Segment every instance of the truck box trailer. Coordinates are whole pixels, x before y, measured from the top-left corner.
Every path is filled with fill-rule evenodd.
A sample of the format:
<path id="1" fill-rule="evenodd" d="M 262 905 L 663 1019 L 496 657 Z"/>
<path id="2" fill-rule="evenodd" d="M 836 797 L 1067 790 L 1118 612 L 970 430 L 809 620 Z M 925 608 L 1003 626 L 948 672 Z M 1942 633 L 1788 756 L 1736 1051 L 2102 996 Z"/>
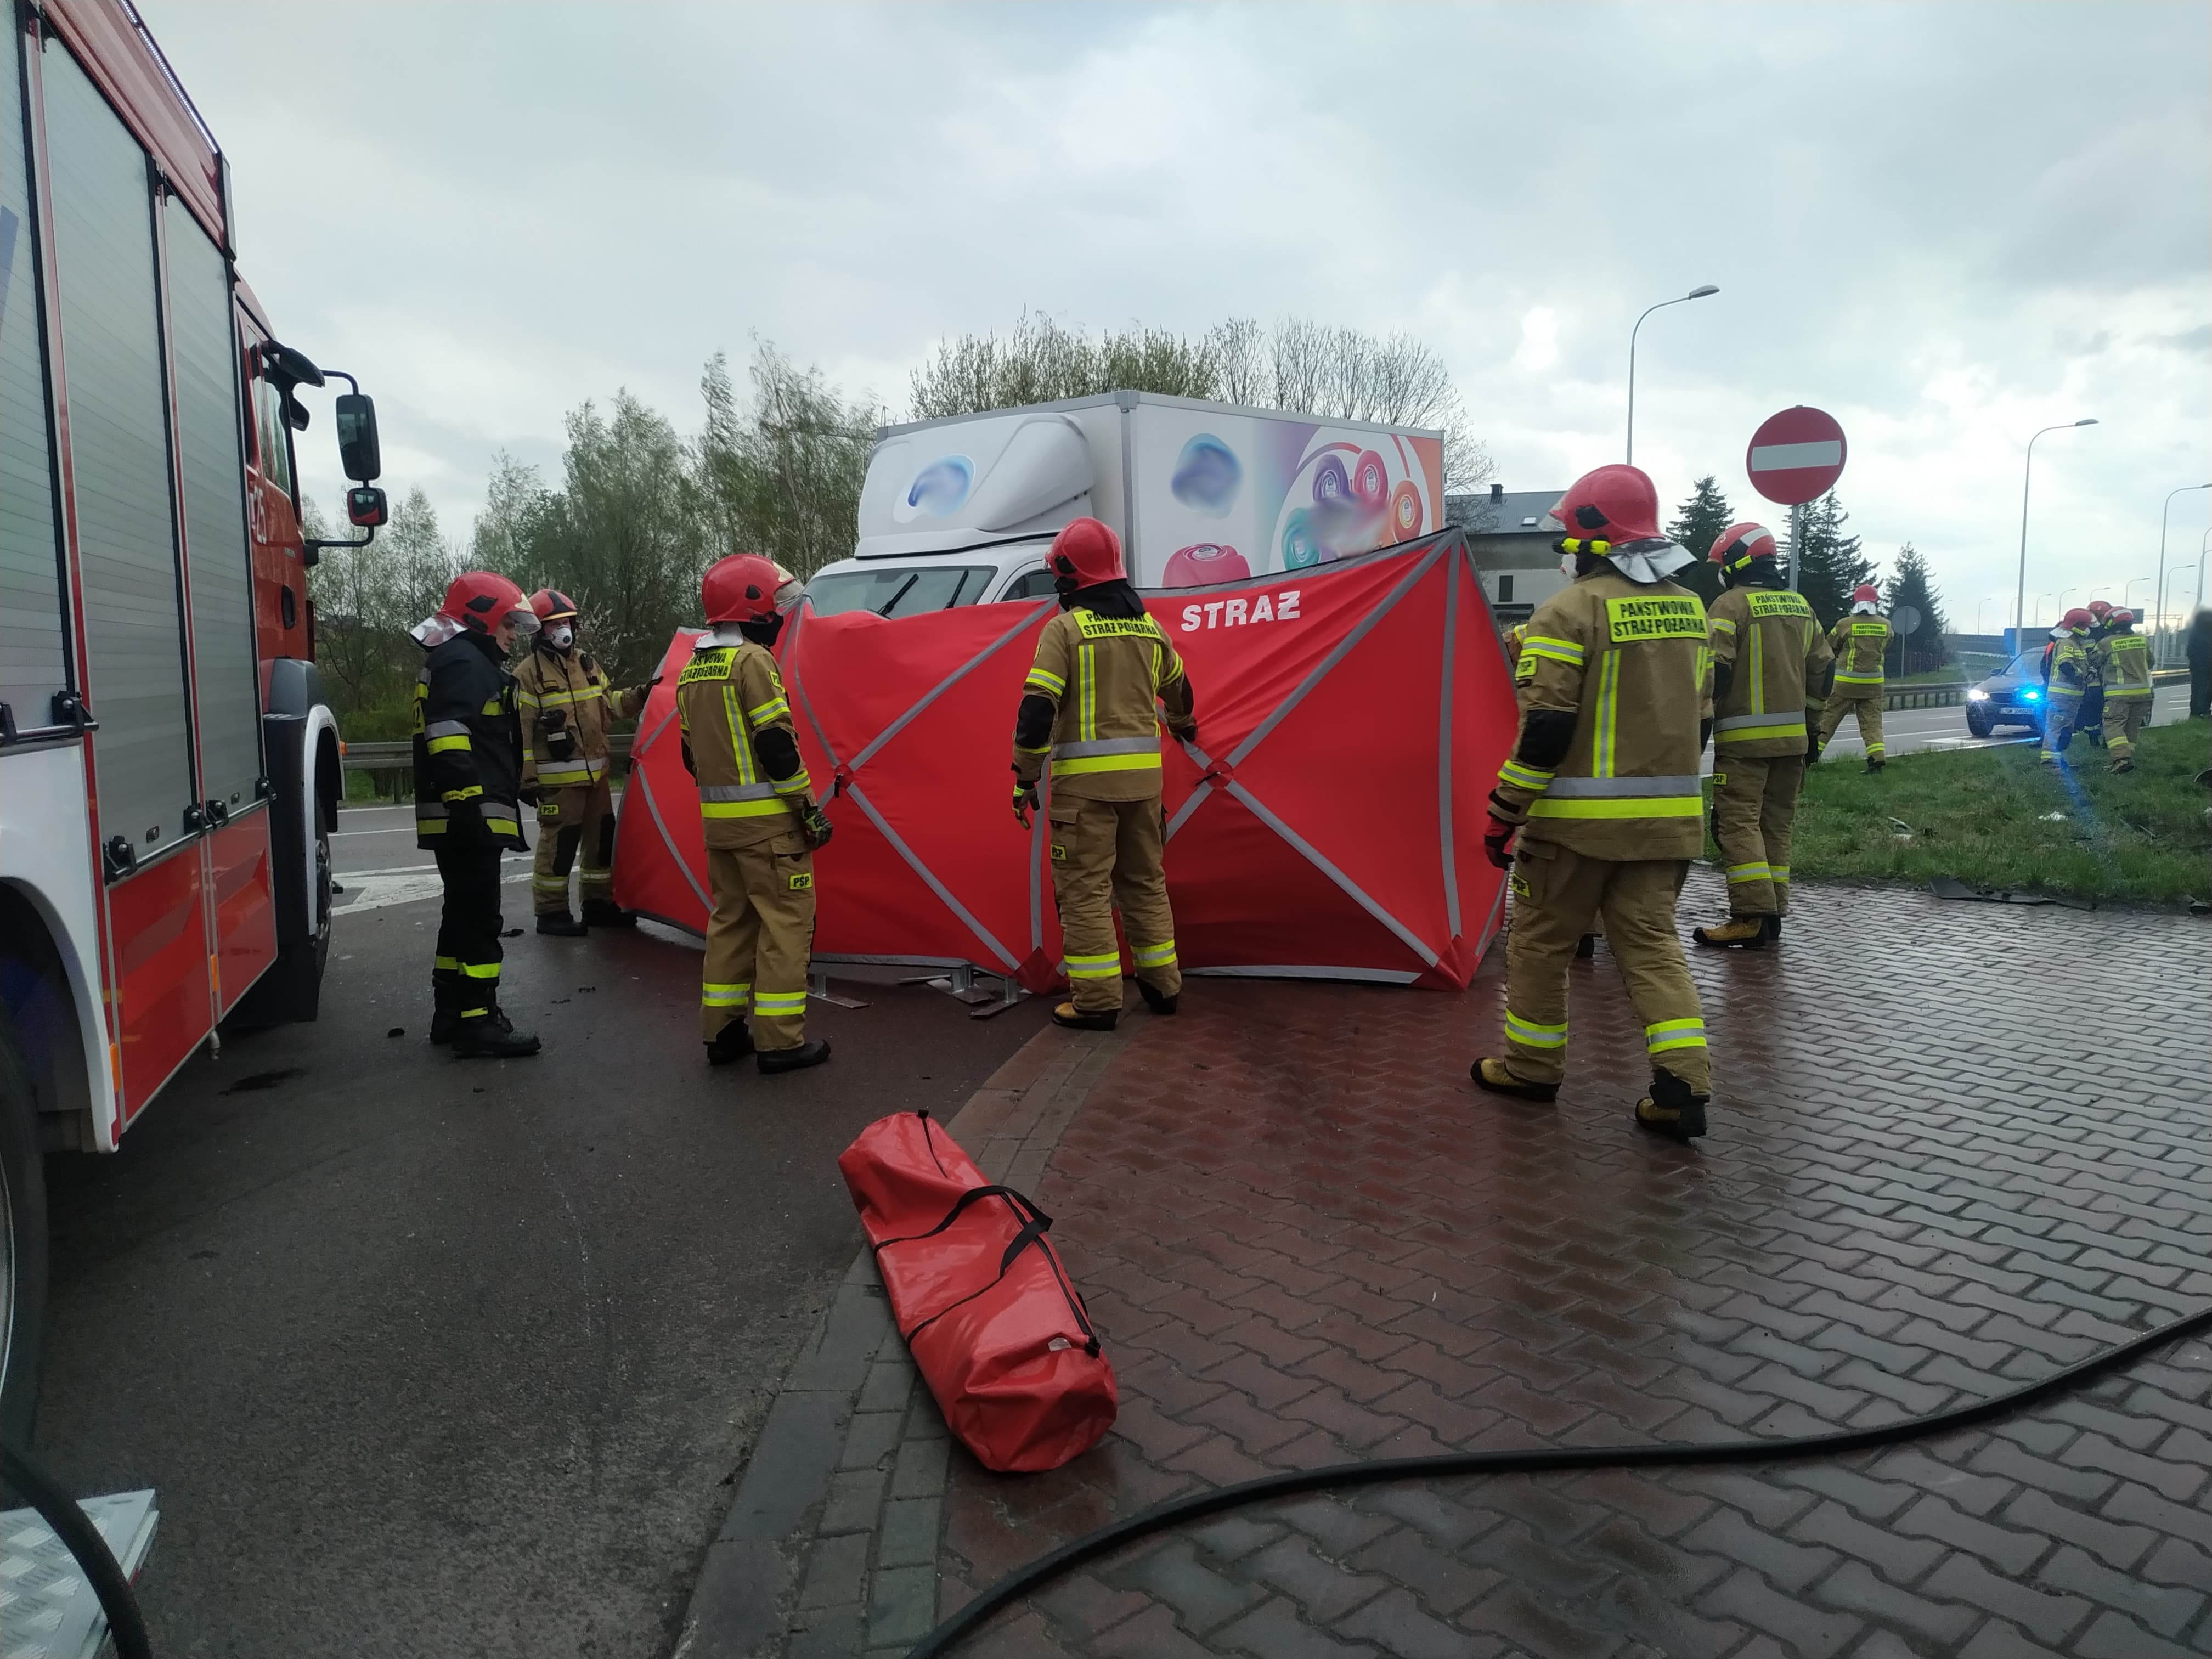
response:
<path id="1" fill-rule="evenodd" d="M 1443 434 L 1432 430 L 1337 420 L 1142 392 L 1122 392 L 881 428 L 864 479 L 854 554 L 817 572 L 807 589 L 819 614 L 864 608 L 890 616 L 1051 592 L 1043 556 L 1054 532 L 1077 516 L 1097 516 L 1121 535 L 1133 580 L 1142 588 L 1180 588 L 1305 568 L 1430 533 L 1443 526 Z"/>

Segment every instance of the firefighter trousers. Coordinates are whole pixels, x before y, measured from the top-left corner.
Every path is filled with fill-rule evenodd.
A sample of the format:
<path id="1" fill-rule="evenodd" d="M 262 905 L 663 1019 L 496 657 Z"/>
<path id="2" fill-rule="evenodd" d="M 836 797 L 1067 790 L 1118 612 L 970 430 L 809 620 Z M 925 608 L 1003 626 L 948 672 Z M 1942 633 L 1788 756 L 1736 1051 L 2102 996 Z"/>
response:
<path id="1" fill-rule="evenodd" d="M 1752 758 L 1723 753 L 1717 758 L 1725 769 L 1717 775 L 1714 811 L 1715 830 L 1726 876 L 1732 916 L 1784 915 L 1788 910 L 1791 832 L 1805 770 L 1802 754 Z"/>
<path id="2" fill-rule="evenodd" d="M 702 1038 L 711 1042 L 725 1027 L 750 1014 L 752 1041 L 758 1050 L 796 1048 L 804 1042 L 808 969 L 816 924 L 811 854 L 795 830 L 743 849 L 708 848 L 708 863 L 713 907 L 707 931 L 702 992 Z"/>
<path id="3" fill-rule="evenodd" d="M 449 1009 L 465 1020 L 486 1018 L 496 1009 L 503 952 L 501 941 L 500 848 L 440 847 L 433 852 L 444 890 L 434 963 L 434 1000 L 438 1009 Z"/>
<path id="4" fill-rule="evenodd" d="M 2080 692 L 2062 692 L 2054 686 L 2046 695 L 2039 759 L 2055 764 L 2069 745 L 2081 702 Z"/>
<path id="5" fill-rule="evenodd" d="M 1164 872 L 1164 822 L 1159 797 L 1114 802 L 1054 797 L 1048 811 L 1048 849 L 1072 1002 L 1082 1012 L 1118 1012 L 1122 1005 L 1121 957 L 1112 913 L 1120 909 L 1137 975 L 1168 996 L 1178 995 L 1182 983 Z"/>
<path id="6" fill-rule="evenodd" d="M 2136 737 L 2148 722 L 2153 698 L 2148 695 L 2117 695 L 2108 690 L 2105 696 L 2102 731 L 2106 748 L 2113 761 L 2131 760 Z"/>
<path id="7" fill-rule="evenodd" d="M 1826 701 L 1821 720 L 1820 733 L 1823 750 L 1840 726 L 1847 712 L 1856 710 L 1857 726 L 1869 763 L 1881 762 L 1886 757 L 1882 721 L 1885 696 L 1883 687 L 1856 688 L 1837 686 Z"/>
<path id="8" fill-rule="evenodd" d="M 1568 1030 L 1569 975 L 1579 938 L 1598 916 L 1644 1034 L 1647 1056 L 1654 1067 L 1669 1072 L 1700 1095 L 1710 1093 L 1711 1073 L 1701 1008 L 1675 927 L 1675 906 L 1687 869 L 1686 860 L 1621 861 L 1590 858 L 1550 842 L 1531 841 L 1523 836 L 1508 881 L 1513 895 L 1508 938 L 1505 1024 L 1510 1070 L 1525 1081 L 1556 1084 L 1564 1079 Z"/>
<path id="9" fill-rule="evenodd" d="M 617 822 L 610 786 L 603 780 L 592 783 L 539 791 L 532 892 L 536 915 L 569 914 L 569 876 L 580 851 L 582 868 L 577 881 L 585 906 L 611 899 L 611 864 Z"/>

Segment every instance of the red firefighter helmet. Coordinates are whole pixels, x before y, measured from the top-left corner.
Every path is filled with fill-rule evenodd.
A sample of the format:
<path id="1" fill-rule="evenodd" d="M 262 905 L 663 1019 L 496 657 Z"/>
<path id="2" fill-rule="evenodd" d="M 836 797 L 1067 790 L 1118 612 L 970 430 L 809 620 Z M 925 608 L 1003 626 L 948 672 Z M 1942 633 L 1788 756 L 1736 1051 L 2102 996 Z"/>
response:
<path id="1" fill-rule="evenodd" d="M 757 622 L 775 614 L 780 577 L 775 564 L 757 554 L 739 554 L 723 557 L 709 568 L 702 581 L 702 597 L 705 616 L 709 623 Z"/>
<path id="2" fill-rule="evenodd" d="M 1872 583 L 1859 584 L 1854 590 L 1851 597 L 1853 604 L 1866 603 L 1879 603 L 1880 595 L 1877 589 Z"/>
<path id="3" fill-rule="evenodd" d="M 2082 606 L 2068 609 L 2062 618 L 2062 626 L 2070 630 L 2085 630 L 2093 625 L 2094 619 L 2089 611 Z"/>
<path id="4" fill-rule="evenodd" d="M 1105 581 L 1127 579 L 1119 538 L 1110 527 L 1095 518 L 1083 517 L 1073 520 L 1055 535 L 1048 562 L 1057 575 L 1073 577 L 1081 587 Z"/>
<path id="5" fill-rule="evenodd" d="M 2130 610 L 2117 609 L 2110 613 L 2106 620 L 2112 625 L 2122 628 L 2132 626 L 2137 619 Z"/>
<path id="6" fill-rule="evenodd" d="M 1721 565 L 1724 573 L 1735 575 L 1757 558 L 1774 556 L 1778 547 L 1771 532 L 1758 523 L 1747 521 L 1730 526 L 1714 541 L 1709 556 L 1711 561 Z"/>
<path id="7" fill-rule="evenodd" d="M 1608 464 L 1586 473 L 1566 491 L 1551 510 L 1571 539 L 1625 543 L 1658 538 L 1658 501 L 1655 485 L 1644 471 L 1626 464 Z"/>
<path id="8" fill-rule="evenodd" d="M 494 572 L 477 570 L 462 573 L 450 583 L 439 612 L 471 632 L 488 635 L 503 621 L 511 623 L 518 633 L 532 634 L 539 628 L 538 617 L 515 582 Z"/>
<path id="9" fill-rule="evenodd" d="M 2094 619 L 2100 623 L 2107 619 L 2114 609 L 2110 602 L 2100 599 L 2092 599 L 2086 607 Z"/>
<path id="10" fill-rule="evenodd" d="M 576 618 L 579 614 L 577 606 L 569 597 L 557 590 L 541 588 L 530 596 L 530 605 L 542 624 L 558 620 Z"/>

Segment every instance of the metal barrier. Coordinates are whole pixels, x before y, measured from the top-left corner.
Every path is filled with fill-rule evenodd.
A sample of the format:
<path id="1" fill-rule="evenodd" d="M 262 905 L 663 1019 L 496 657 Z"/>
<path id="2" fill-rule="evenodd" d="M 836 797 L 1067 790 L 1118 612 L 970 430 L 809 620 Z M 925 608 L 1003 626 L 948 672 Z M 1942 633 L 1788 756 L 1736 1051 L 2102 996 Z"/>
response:
<path id="1" fill-rule="evenodd" d="M 379 794 L 397 800 L 411 797 L 412 773 L 412 745 L 410 742 L 349 743 L 343 746 L 343 764 L 347 771 L 366 773 L 375 781 Z M 618 779 L 627 774 L 632 733 L 617 733 L 610 738 L 614 776 Z"/>
<path id="2" fill-rule="evenodd" d="M 1885 710 L 1953 706 L 1961 702 L 1966 687 L 1962 684 L 1941 685 L 1908 685 L 1885 689 Z"/>

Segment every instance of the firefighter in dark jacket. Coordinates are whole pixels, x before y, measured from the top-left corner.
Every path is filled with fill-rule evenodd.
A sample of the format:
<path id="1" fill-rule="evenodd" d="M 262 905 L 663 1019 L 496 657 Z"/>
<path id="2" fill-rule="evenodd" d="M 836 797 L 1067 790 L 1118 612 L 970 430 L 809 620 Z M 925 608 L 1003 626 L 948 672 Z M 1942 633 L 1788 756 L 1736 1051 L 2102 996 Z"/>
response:
<path id="1" fill-rule="evenodd" d="M 498 1006 L 501 946 L 500 859 L 502 850 L 528 852 L 519 816 L 521 749 L 514 681 L 503 663 L 517 636 L 535 633 L 538 621 L 516 584 L 494 573 L 471 570 L 453 580 L 439 611 L 412 632 L 428 651 L 415 689 L 413 756 L 418 845 L 434 854 L 445 891 L 433 969 L 432 1042 L 450 1044 L 461 1057 L 517 1057 L 538 1052 L 538 1037 L 515 1030 Z"/>
<path id="2" fill-rule="evenodd" d="M 617 823 L 611 793 L 611 729 L 617 720 L 635 718 L 645 703 L 652 683 L 623 689 L 611 685 L 600 664 L 578 647 L 575 635 L 578 611 L 574 602 L 558 590 L 541 589 L 529 601 L 542 626 L 515 672 L 523 743 L 522 798 L 537 809 L 538 839 L 532 882 L 538 933 L 568 937 L 581 936 L 588 927 L 635 927 L 635 916 L 613 903 L 611 862 Z M 569 879 L 580 852 L 581 920 L 569 910 Z"/>
<path id="3" fill-rule="evenodd" d="M 1079 517 L 1058 532 L 1048 556 L 1062 610 L 1042 631 L 1017 713 L 1012 749 L 1013 812 L 1025 830 L 1048 763 L 1050 799 L 1044 813 L 1071 998 L 1054 1009 L 1054 1023 L 1079 1029 L 1113 1030 L 1122 1004 L 1121 956 L 1112 914 L 1120 908 L 1141 995 L 1154 1012 L 1176 1013 L 1182 982 L 1164 871 L 1161 723 L 1186 741 L 1196 736 L 1194 694 L 1182 660 L 1127 579 L 1118 537 L 1103 521 Z"/>

